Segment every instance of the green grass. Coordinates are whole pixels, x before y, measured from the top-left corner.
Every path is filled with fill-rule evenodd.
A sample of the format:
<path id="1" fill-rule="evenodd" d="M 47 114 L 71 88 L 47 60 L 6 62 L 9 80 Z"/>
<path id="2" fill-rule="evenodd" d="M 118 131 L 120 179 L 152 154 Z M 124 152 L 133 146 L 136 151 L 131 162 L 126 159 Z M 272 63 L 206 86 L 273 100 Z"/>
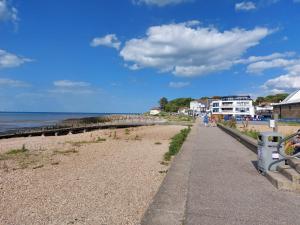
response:
<path id="1" fill-rule="evenodd" d="M 195 120 L 192 116 L 182 115 L 171 114 L 166 112 L 161 112 L 159 115 L 159 117 L 163 118 L 171 122 L 191 122 L 191 123 L 195 122 Z"/>
<path id="2" fill-rule="evenodd" d="M 278 122 L 278 126 L 279 125 L 285 126 L 283 125 L 290 126 L 300 126 L 300 123 L 298 122 Z"/>
<path id="3" fill-rule="evenodd" d="M 67 143 L 73 145 L 71 146 L 79 147 L 85 144 L 91 144 L 98 143 L 106 141 L 106 139 L 99 137 L 95 140 L 89 141 L 79 141 L 75 142 L 71 141 L 65 142 Z"/>
<path id="4" fill-rule="evenodd" d="M 182 145 L 186 139 L 191 129 L 190 127 L 183 129 L 171 139 L 171 142 L 169 146 L 169 151 L 165 153 L 164 158 L 165 161 L 170 161 L 172 156 L 176 155 L 179 152 Z"/>
<path id="5" fill-rule="evenodd" d="M 250 129 L 252 130 L 245 130 L 240 133 L 242 133 L 252 138 L 257 139 L 259 135 L 259 132 L 255 130 L 254 130 Z"/>
<path id="6" fill-rule="evenodd" d="M 22 147 L 23 148 L 17 149 L 13 149 L 5 153 L 8 155 L 13 155 L 27 152 L 29 150 L 27 149 L 26 148 L 24 144 Z"/>

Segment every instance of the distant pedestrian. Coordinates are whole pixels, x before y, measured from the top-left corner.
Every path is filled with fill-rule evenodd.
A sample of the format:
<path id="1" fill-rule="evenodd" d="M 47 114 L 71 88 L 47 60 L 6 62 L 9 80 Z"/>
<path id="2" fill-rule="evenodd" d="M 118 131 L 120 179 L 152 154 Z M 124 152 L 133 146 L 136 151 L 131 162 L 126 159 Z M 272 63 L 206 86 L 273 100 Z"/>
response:
<path id="1" fill-rule="evenodd" d="M 209 119 L 207 114 L 206 113 L 203 119 L 203 122 L 206 128 L 208 126 L 209 120 Z"/>

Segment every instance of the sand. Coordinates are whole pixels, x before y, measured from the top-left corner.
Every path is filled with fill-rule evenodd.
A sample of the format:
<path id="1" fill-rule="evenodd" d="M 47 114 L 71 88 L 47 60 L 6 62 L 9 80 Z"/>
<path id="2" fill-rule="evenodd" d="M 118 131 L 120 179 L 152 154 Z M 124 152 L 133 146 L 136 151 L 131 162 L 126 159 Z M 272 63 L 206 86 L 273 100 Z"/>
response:
<path id="1" fill-rule="evenodd" d="M 55 137 L 37 137 L 8 139 L 0 141 L 0 191 L 0 225 L 24 225 L 47 224 L 55 225 L 72 224 L 114 225 L 123 224 L 138 224 L 142 216 L 159 187 L 166 173 L 168 166 L 160 164 L 164 154 L 168 149 L 169 139 L 185 127 L 173 126 L 154 126 L 113 130 L 101 130 L 80 134 Z M 15 149 L 20 149 L 23 143 L 28 151 L 11 154 L 4 153 Z"/>

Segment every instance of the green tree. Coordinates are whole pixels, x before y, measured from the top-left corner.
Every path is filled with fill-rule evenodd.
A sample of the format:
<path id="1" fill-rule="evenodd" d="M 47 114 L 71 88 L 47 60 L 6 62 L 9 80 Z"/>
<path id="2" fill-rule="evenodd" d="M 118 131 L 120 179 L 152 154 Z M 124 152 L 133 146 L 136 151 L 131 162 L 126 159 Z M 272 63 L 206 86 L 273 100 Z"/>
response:
<path id="1" fill-rule="evenodd" d="M 172 100 L 167 103 L 165 107 L 165 111 L 170 112 L 177 112 L 179 108 L 185 107 L 189 107 L 191 101 L 193 101 L 193 99 L 191 98 L 179 98 Z"/>
<path id="2" fill-rule="evenodd" d="M 285 93 L 282 93 L 274 95 L 270 95 L 263 97 L 257 97 L 256 102 L 255 100 L 255 105 L 258 105 L 262 103 L 278 103 L 284 100 L 289 94 Z"/>
<path id="3" fill-rule="evenodd" d="M 159 101 L 160 108 L 164 111 L 165 111 L 166 106 L 168 103 L 168 101 L 166 97 L 162 97 Z"/>

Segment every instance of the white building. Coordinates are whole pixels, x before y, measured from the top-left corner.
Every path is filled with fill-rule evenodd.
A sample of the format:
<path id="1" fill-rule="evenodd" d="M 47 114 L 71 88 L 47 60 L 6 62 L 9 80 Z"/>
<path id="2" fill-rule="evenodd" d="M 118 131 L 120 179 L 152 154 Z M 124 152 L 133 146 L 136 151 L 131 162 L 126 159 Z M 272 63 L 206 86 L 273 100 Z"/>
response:
<path id="1" fill-rule="evenodd" d="M 206 112 L 206 105 L 199 101 L 200 100 L 194 100 L 196 101 L 191 101 L 190 104 L 190 110 L 192 110 L 193 114 L 198 114 L 198 115 L 202 112 Z"/>
<path id="2" fill-rule="evenodd" d="M 225 97 L 221 97 L 221 99 L 212 101 L 210 106 L 212 114 L 215 115 L 225 115 L 237 117 L 242 116 L 240 117 L 249 116 L 254 117 L 255 113 L 255 109 L 254 108 L 252 99 L 248 96 L 223 96 Z"/>
<path id="3" fill-rule="evenodd" d="M 185 107 L 181 108 L 179 108 L 178 113 L 178 114 L 189 115 L 191 110 L 189 108 Z"/>
<path id="4" fill-rule="evenodd" d="M 158 107 L 155 107 L 150 110 L 150 115 L 158 115 L 161 111 L 162 110 Z"/>

